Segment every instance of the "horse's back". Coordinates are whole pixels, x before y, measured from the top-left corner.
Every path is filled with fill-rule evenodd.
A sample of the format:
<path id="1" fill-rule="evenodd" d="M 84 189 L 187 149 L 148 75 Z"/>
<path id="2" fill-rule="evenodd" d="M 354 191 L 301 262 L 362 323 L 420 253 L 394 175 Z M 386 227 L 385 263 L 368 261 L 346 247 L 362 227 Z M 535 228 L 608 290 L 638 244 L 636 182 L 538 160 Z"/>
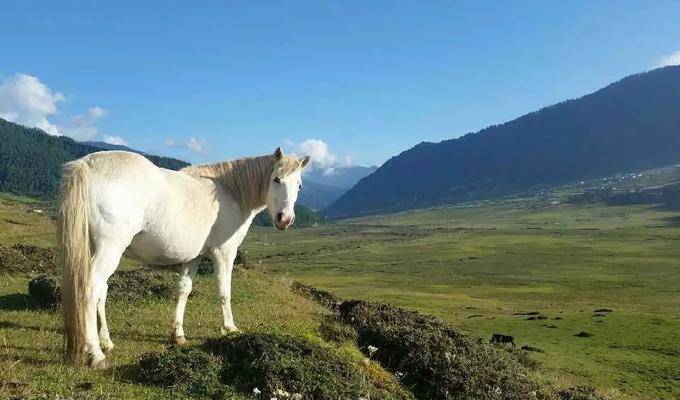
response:
<path id="1" fill-rule="evenodd" d="M 165 185 L 163 173 L 160 169 L 143 156 L 135 153 L 122 151 L 104 151 L 87 155 L 81 159 L 88 166 L 89 174 L 89 185 L 90 212 L 92 216 L 92 230 L 106 236 L 124 230 L 130 232 L 138 231 L 142 227 L 146 210 L 151 203 L 159 196 Z"/>
<path id="2" fill-rule="evenodd" d="M 91 170 L 100 176 L 104 175 L 112 177 L 120 177 L 122 172 L 123 175 L 128 173 L 159 170 L 160 169 L 145 157 L 137 153 L 125 151 L 112 150 L 114 151 L 102 151 L 89 154 L 80 159 L 88 164 Z"/>
<path id="3" fill-rule="evenodd" d="M 107 239 L 125 241 L 128 247 L 125 255 L 150 264 L 172 264 L 189 260 L 197 256 L 202 249 L 215 218 L 216 210 L 213 191 L 202 182 L 182 172 L 159 168 L 139 154 L 119 151 L 107 151 L 92 154 L 82 159 L 89 165 L 91 174 L 90 191 L 90 211 L 95 217 L 91 228 Z"/>

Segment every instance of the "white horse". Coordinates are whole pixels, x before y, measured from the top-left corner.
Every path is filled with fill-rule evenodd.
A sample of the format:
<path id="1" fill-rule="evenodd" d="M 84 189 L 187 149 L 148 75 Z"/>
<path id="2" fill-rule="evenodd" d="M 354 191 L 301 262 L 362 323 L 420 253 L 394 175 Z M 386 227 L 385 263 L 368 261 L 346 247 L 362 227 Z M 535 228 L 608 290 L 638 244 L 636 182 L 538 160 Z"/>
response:
<path id="1" fill-rule="evenodd" d="M 95 369 L 107 368 L 105 353 L 113 348 L 105 317 L 107 281 L 117 268 L 122 255 L 153 265 L 171 265 L 181 263 L 178 299 L 173 326 L 174 341 L 179 345 L 185 342 L 183 327 L 184 310 L 198 265 L 198 257 L 205 254 L 211 257 L 216 269 L 223 319 L 221 330 L 223 334 L 236 331 L 231 308 L 231 275 L 237 248 L 242 242 L 255 215 L 267 207 L 277 228 L 283 231 L 294 222 L 294 205 L 301 187 L 301 170 L 309 163 L 309 156 L 300 160 L 286 155 L 278 148 L 273 155 L 242 159 L 210 165 L 192 166 L 179 171 L 172 171 L 157 167 L 144 157 L 134 153 L 118 151 L 97 152 L 65 164 L 60 193 L 60 203 L 57 227 L 57 238 L 63 277 L 63 307 L 65 314 L 65 342 L 67 358 L 76 363 L 88 362 Z"/>

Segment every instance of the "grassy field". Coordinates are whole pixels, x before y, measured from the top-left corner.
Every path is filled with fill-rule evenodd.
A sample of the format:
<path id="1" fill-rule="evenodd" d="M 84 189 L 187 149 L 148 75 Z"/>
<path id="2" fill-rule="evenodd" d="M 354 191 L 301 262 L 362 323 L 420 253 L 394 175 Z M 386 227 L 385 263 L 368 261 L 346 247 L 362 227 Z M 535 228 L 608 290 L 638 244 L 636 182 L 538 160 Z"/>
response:
<path id="1" fill-rule="evenodd" d="M 332 291 L 344 298 L 375 299 L 436 315 L 484 339 L 494 333 L 513 334 L 519 346 L 530 345 L 545 352 L 531 354 L 567 384 L 592 384 L 609 390 L 613 398 L 673 399 L 680 397 L 680 235 L 680 213 L 663 211 L 650 206 L 603 207 L 561 205 L 542 200 L 515 199 L 344 221 L 312 228 L 281 232 L 268 228 L 253 228 L 244 246 L 255 269 L 238 273 L 234 283 L 234 306 L 238 325 L 246 331 L 285 333 L 319 340 L 318 326 L 325 311 L 286 290 L 289 279 L 298 279 Z M 141 353 L 161 350 L 167 345 L 173 301 L 151 300 L 140 305 L 113 301 L 108 308 L 112 336 L 117 346 L 112 357 L 114 368 L 101 374 L 64 367 L 59 360 L 61 318 L 58 313 L 31 310 L 16 293 L 25 293 L 28 276 L 0 275 L 0 399 L 12 393 L 75 392 L 84 385 L 93 384 L 90 393 L 105 398 L 167 398 L 167 391 L 134 383 L 129 378 Z M 26 243 L 53 246 L 53 226 L 48 216 L 31 211 L 43 205 L 24 199 L 2 197 L 0 205 L 0 244 Z M 185 328 L 192 343 L 217 335 L 219 315 L 215 286 L 204 277 L 197 282 L 199 294 L 189 301 Z M 529 312 L 539 312 L 542 319 L 527 320 Z M 582 330 L 593 336 L 576 337 Z M 594 312 L 605 307 L 613 312 Z"/>
<path id="2" fill-rule="evenodd" d="M 525 199 L 409 212 L 395 215 L 356 219 L 282 234 L 259 228 L 250 233 L 246 246 L 251 259 L 259 259 L 271 270 L 332 291 L 344 298 L 376 299 L 434 314 L 484 338 L 496 332 L 514 335 L 518 345 L 530 345 L 546 352 L 533 354 L 549 369 L 558 372 L 574 382 L 607 387 L 633 397 L 675 399 L 680 396 L 680 213 L 661 211 L 653 206 L 604 207 L 595 205 L 578 207 Z M 540 312 L 543 319 L 527 320 L 526 312 Z M 588 332 L 592 337 L 577 337 L 578 332 Z M 614 312 L 595 312 L 603 307 Z"/>
<path id="3" fill-rule="evenodd" d="M 168 300 L 148 300 L 141 303 L 109 302 L 107 314 L 116 347 L 111 356 L 112 368 L 104 372 L 97 372 L 64 366 L 61 359 L 62 337 L 62 316 L 57 311 L 37 311 L 27 304 L 24 296 L 29 276 L 0 273 L 0 400 L 15 395 L 33 395 L 47 393 L 67 395 L 81 393 L 84 387 L 91 387 L 86 394 L 87 398 L 108 399 L 165 399 L 169 397 L 168 391 L 156 387 L 137 384 L 133 379 L 137 361 L 143 353 L 165 349 L 170 341 L 170 322 L 175 302 Z M 234 295 L 233 306 L 237 322 L 242 330 L 250 332 L 282 333 L 319 341 L 319 322 L 327 312 L 317 305 L 291 292 L 288 288 L 289 281 L 259 271 L 238 269 L 234 278 Z M 34 212 L 39 203 L 27 203 L 21 199 L 2 197 L 0 203 L 0 244 L 29 243 L 45 246 L 54 246 L 53 222 L 46 215 Z M 221 317 L 216 289 L 211 278 L 198 276 L 195 288 L 199 292 L 189 300 L 186 313 L 185 327 L 190 344 L 197 344 L 206 338 L 219 336 Z M 356 348 L 348 350 L 359 358 L 360 354 Z"/>

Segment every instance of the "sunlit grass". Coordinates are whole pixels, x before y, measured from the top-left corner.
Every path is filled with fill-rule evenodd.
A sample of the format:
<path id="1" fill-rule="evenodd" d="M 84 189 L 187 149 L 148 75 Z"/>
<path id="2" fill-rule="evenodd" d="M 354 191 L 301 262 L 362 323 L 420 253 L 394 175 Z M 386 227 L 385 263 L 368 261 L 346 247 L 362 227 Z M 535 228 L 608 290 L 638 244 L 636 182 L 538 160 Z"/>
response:
<path id="1" fill-rule="evenodd" d="M 247 247 L 251 258 L 262 258 L 269 269 L 330 290 L 343 297 L 381 300 L 436 315 L 484 338 L 498 332 L 515 336 L 519 345 L 529 344 L 545 351 L 534 355 L 551 371 L 562 374 L 574 382 L 612 388 L 636 397 L 673 399 L 680 397 L 680 282 L 680 231 L 677 225 L 680 213 L 661 210 L 653 206 L 606 207 L 602 206 L 541 205 L 529 202 L 499 201 L 476 206 L 450 207 L 359 219 L 276 235 L 258 228 L 248 239 Z M 539 311 L 550 319 L 529 321 L 512 313 L 521 311 Z M 614 309 L 607 317 L 593 317 L 593 310 L 604 307 Z M 573 335 L 581 331 L 592 333 L 591 338 L 580 338 Z M 267 245 L 261 238 L 267 234 Z"/>
<path id="2" fill-rule="evenodd" d="M 112 368 L 103 372 L 94 372 L 87 369 L 64 366 L 60 357 L 62 320 L 59 312 L 38 311 L 26 307 L 13 293 L 26 293 L 27 278 L 3 275 L 0 284 L 0 399 L 12 394 L 76 393 L 83 384 L 92 383 L 91 393 L 107 398 L 167 398 L 168 393 L 159 388 L 142 385 L 132 380 L 137 361 L 143 353 L 163 350 L 170 342 L 170 323 L 174 302 L 166 300 L 143 301 L 139 303 L 111 302 L 107 309 L 112 338 L 116 346 L 110 357 Z M 310 338 L 318 338 L 318 327 L 324 312 L 317 306 L 289 291 L 287 282 L 258 271 L 241 271 L 235 274 L 233 306 L 237 323 L 244 332 L 281 333 Z M 200 276 L 197 283 L 198 295 L 190 299 L 187 307 L 185 329 L 190 344 L 198 344 L 208 338 L 219 336 L 220 312 L 216 289 L 210 278 Z"/>

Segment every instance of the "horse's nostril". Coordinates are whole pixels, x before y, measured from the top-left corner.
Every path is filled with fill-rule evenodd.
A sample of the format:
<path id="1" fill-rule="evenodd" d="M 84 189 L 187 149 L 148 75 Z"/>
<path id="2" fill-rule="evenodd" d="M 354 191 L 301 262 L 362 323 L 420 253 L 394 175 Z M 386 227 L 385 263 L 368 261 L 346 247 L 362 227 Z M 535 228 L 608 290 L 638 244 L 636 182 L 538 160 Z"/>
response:
<path id="1" fill-rule="evenodd" d="M 277 222 L 280 222 L 283 218 L 283 214 L 282 212 L 278 212 L 276 216 Z"/>

